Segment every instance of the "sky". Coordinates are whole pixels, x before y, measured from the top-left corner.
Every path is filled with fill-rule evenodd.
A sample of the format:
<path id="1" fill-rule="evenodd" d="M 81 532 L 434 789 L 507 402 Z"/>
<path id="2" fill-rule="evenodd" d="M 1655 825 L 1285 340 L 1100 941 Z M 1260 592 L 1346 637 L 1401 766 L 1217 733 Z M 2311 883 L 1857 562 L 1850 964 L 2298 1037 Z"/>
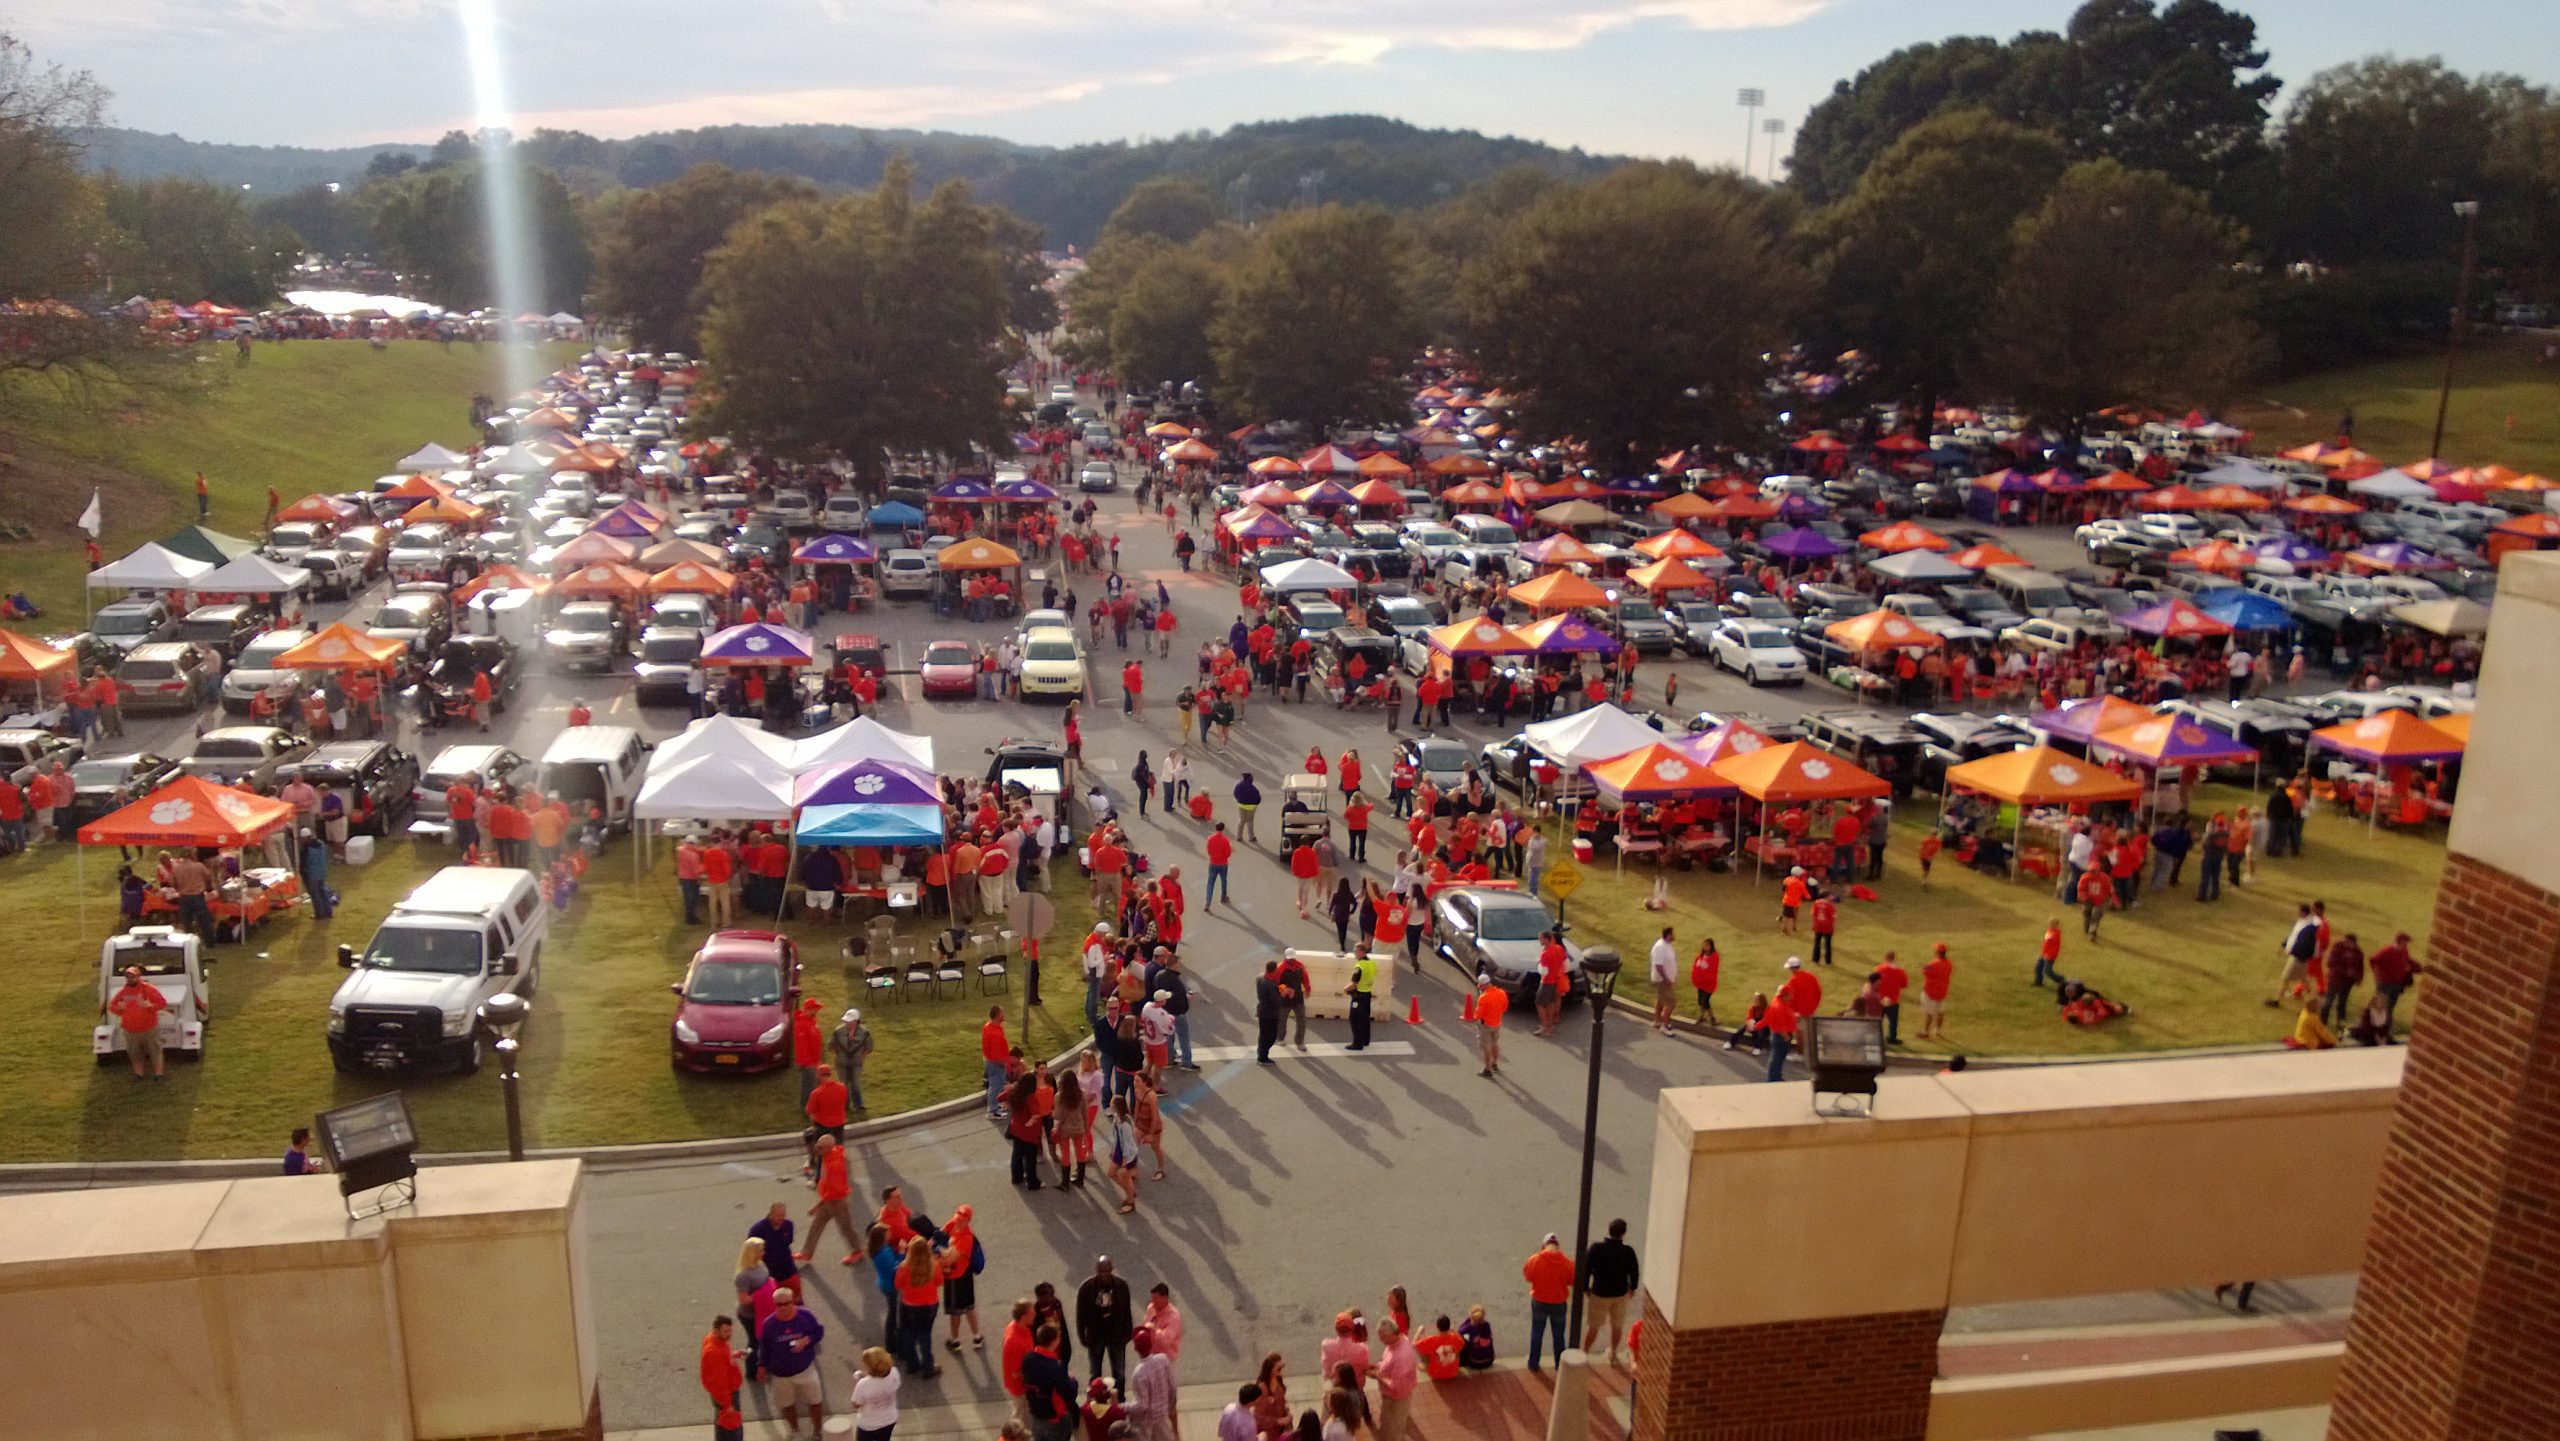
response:
<path id="1" fill-rule="evenodd" d="M 456 0 L 19 0 L 0 19 L 48 60 L 91 71 L 113 92 L 113 123 L 207 141 L 331 146 L 432 139 L 479 120 L 460 13 L 494 10 L 507 111 L 519 133 L 547 124 L 609 137 L 704 125 L 815 122 L 959 131 L 1042 145 L 1142 139 L 1250 121 L 1373 112 L 1432 127 L 1474 129 L 1598 152 L 1741 163 L 1768 174 L 1775 120 L 1782 155 L 1797 120 L 1839 80 L 1901 45 L 1962 33 L 2000 36 L 2063 27 L 2076 0 L 620 0 L 590 5 Z M 2291 81 L 2365 54 L 2437 55 L 2463 71 L 2518 70 L 2534 83 L 2560 82 L 2560 4 L 2545 0 L 2253 0 L 2271 71 Z M 1744 87 L 1765 92 L 1763 109 L 1740 108 Z"/>

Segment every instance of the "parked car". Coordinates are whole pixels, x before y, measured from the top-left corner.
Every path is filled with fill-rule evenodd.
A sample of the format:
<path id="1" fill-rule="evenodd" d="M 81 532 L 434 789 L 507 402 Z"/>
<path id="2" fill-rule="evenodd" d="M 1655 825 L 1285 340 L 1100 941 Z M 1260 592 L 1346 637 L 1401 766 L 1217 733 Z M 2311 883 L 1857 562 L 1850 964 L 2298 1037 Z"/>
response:
<path id="1" fill-rule="evenodd" d="M 1538 960 L 1546 934 L 1559 926 L 1543 901 L 1523 891 L 1458 886 L 1438 893 L 1429 906 L 1433 948 L 1469 978 L 1482 972 L 1510 992 L 1516 1005 L 1533 1005 L 1542 980 Z M 1565 943 L 1569 1001 L 1585 997 L 1588 987 L 1582 968 L 1582 949 L 1568 939 Z"/>
<path id="2" fill-rule="evenodd" d="M 191 713 L 215 694 L 221 675 L 221 661 L 209 648 L 189 642 L 165 641 L 135 647 L 114 672 L 122 694 L 120 706 L 127 712 L 162 709 Z"/>
<path id="3" fill-rule="evenodd" d="M 491 635 L 459 635 L 446 640 L 425 672 L 424 683 L 441 702 L 465 700 L 473 693 L 473 676 L 485 673 L 490 677 L 493 712 L 504 713 L 519 687 L 523 669 L 518 648 L 513 641 Z"/>
<path id="4" fill-rule="evenodd" d="M 704 638 L 704 632 L 688 626 L 654 625 L 642 631 L 635 652 L 633 667 L 635 701 L 642 706 L 686 703 L 690 681 Z"/>
<path id="5" fill-rule="evenodd" d="M 86 754 L 85 742 L 38 728 L 0 730 L 0 769 L 4 769 L 11 780 L 22 787 L 33 777 L 39 767 L 49 771 L 56 761 L 75 767 Z"/>
<path id="6" fill-rule="evenodd" d="M 966 642 L 944 640 L 927 643 L 918 667 L 923 693 L 927 698 L 943 696 L 972 697 L 977 691 L 978 656 L 974 648 Z"/>
<path id="7" fill-rule="evenodd" d="M 790 1054 L 791 1009 L 800 993 L 800 959 L 791 938 L 762 930 L 723 930 L 709 937 L 690 960 L 684 978 L 668 988 L 680 1000 L 670 1026 L 672 1063 L 679 1069 L 704 1073 L 727 1070 L 750 1074 L 786 1065 Z"/>
<path id="8" fill-rule="evenodd" d="M 1093 462 L 1080 466 L 1077 477 L 1077 489 L 1086 493 L 1107 493 L 1117 490 L 1117 474 L 1114 466 L 1106 462 Z"/>
<path id="9" fill-rule="evenodd" d="M 92 615 L 88 633 L 98 641 L 118 652 L 128 652 L 140 645 L 169 639 L 175 632 L 175 619 L 165 603 L 149 598 L 127 598 L 101 607 Z"/>
<path id="10" fill-rule="evenodd" d="M 1664 620 L 1673 635 L 1676 648 L 1691 656 L 1708 655 L 1708 636 L 1725 618 L 1723 607 L 1707 601 L 1686 601 L 1664 606 Z"/>
<path id="11" fill-rule="evenodd" d="M 932 558 L 919 550 L 900 548 L 883 553 L 879 566 L 879 588 L 883 599 L 929 597 L 935 588 L 938 573 Z"/>
<path id="12" fill-rule="evenodd" d="M 1803 718 L 1807 740 L 1848 759 L 1891 784 L 1895 797 L 1908 797 L 1917 782 L 1925 736 L 1904 721 L 1877 710 L 1831 710 L 1812 713 Z"/>
<path id="13" fill-rule="evenodd" d="M 1473 760 L 1465 746 L 1456 740 L 1427 732 L 1398 740 L 1394 754 L 1396 758 L 1409 762 L 1419 776 L 1445 793 L 1462 788 Z"/>
<path id="14" fill-rule="evenodd" d="M 449 745 L 438 751 L 424 768 L 412 791 L 409 832 L 442 840 L 450 836 L 451 822 L 448 792 L 467 777 L 477 777 L 481 784 L 503 790 L 519 785 L 531 776 L 518 776 L 529 764 L 525 758 L 506 746 L 479 743 Z"/>
<path id="15" fill-rule="evenodd" d="M 1025 700 L 1035 696 L 1054 696 L 1072 699 L 1086 695 L 1089 679 L 1085 656 L 1072 629 L 1063 625 L 1050 625 L 1024 631 L 1020 641 L 1021 666 L 1020 693 Z"/>
<path id="16" fill-rule="evenodd" d="M 413 589 L 401 588 L 386 598 L 363 627 L 375 636 L 403 640 L 414 654 L 425 652 L 440 644 L 451 631 L 451 606 L 441 587 Z"/>
<path id="17" fill-rule="evenodd" d="M 269 557 L 285 565 L 300 565 L 308 555 L 327 546 L 332 538 L 333 527 L 324 522 L 283 522 L 271 529 L 262 550 Z"/>
<path id="18" fill-rule="evenodd" d="M 606 601 L 575 601 L 560 607 L 542 633 L 541 645 L 546 662 L 553 670 L 603 671 L 614 667 L 626 649 L 626 626 L 618 606 Z"/>
<path id="19" fill-rule="evenodd" d="M 1708 635 L 1707 654 L 1712 664 L 1741 676 L 1750 684 L 1800 684 L 1806 679 L 1809 664 L 1788 633 L 1779 627 L 1753 621 L 1729 620 L 1719 622 Z"/>
<path id="20" fill-rule="evenodd" d="M 1943 791 L 1945 772 L 1953 766 L 2033 745 L 2035 739 L 2025 729 L 2004 718 L 1965 712 L 1935 713 L 1924 712 L 1912 715 L 1907 724 L 1923 738 L 1918 761 L 1917 786 L 1932 791 Z"/>
<path id="21" fill-rule="evenodd" d="M 439 581 L 447 579 L 455 548 L 455 534 L 451 527 L 438 523 L 426 523 L 402 530 L 391 544 L 387 566 L 396 581 Z"/>
<path id="22" fill-rule="evenodd" d="M 817 505 L 806 491 L 795 489 L 778 489 L 764 508 L 764 514 L 771 523 L 788 532 L 815 530 L 817 523 Z"/>
<path id="23" fill-rule="evenodd" d="M 1593 616 L 1603 630 L 1640 652 L 1668 652 L 1675 646 L 1674 634 L 1657 607 L 1641 593 L 1616 595 L 1607 606 L 1595 609 Z"/>
<path id="24" fill-rule="evenodd" d="M 306 692 L 315 681 L 317 672 L 277 668 L 274 659 L 314 634 L 305 628 L 266 631 L 248 644 L 240 654 L 236 663 L 223 673 L 219 688 L 221 708 L 230 715 L 248 715 L 254 697 L 271 692 L 288 701 Z"/>
<path id="25" fill-rule="evenodd" d="M 439 871 L 393 908 L 362 951 L 342 945 L 338 965 L 350 973 L 328 1003 L 327 1042 L 333 1065 L 342 1072 L 438 1066 L 472 1074 L 483 1063 L 488 1036 L 475 1017 L 479 1005 L 498 993 L 535 994 L 551 910 L 531 872 L 512 868 L 453 866 Z"/>
<path id="26" fill-rule="evenodd" d="M 193 752 L 181 761 L 182 769 L 188 774 L 226 785 L 250 785 L 265 788 L 275 783 L 282 772 L 307 754 L 311 747 L 287 731 L 275 726 L 229 726 L 212 729 L 199 738 Z"/>
<path id="27" fill-rule="evenodd" d="M 398 824 L 404 826 L 421 778 L 418 763 L 409 753 L 383 740 L 346 740 L 319 745 L 291 767 L 292 773 L 318 787 L 334 787 L 348 795 L 350 816 L 363 815 L 353 829 L 387 838 Z M 361 792 L 365 804 L 356 805 L 353 797 Z"/>

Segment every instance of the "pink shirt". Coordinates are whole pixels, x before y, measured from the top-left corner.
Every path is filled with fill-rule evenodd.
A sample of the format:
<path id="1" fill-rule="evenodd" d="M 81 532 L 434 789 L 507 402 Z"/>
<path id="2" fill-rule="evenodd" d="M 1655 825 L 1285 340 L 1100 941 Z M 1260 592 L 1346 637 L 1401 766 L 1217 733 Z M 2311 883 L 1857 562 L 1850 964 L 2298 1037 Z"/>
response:
<path id="1" fill-rule="evenodd" d="M 1346 1363 L 1352 1365 L 1356 1377 L 1364 1386 L 1372 1363 L 1367 1345 L 1346 1336 L 1335 1336 L 1325 1340 L 1320 1347 L 1320 1376 L 1325 1387 L 1330 1388 L 1336 1367 Z"/>
<path id="2" fill-rule="evenodd" d="M 1178 1362 L 1183 1331 L 1183 1320 L 1177 1308 L 1168 1302 L 1159 1306 L 1151 1304 L 1142 1323 L 1154 1332 L 1155 1350 Z"/>
<path id="3" fill-rule="evenodd" d="M 1377 1367 L 1381 1396 L 1386 1399 L 1402 1399 L 1411 1395 L 1418 1381 L 1419 1355 L 1409 1340 L 1401 1337 L 1384 1348 Z"/>

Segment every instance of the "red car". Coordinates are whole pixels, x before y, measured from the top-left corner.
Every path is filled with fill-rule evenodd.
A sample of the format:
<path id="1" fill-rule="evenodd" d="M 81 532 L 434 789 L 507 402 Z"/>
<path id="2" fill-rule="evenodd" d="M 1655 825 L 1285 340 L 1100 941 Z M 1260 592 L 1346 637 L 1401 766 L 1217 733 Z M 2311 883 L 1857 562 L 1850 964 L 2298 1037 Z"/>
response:
<path id="1" fill-rule="evenodd" d="M 788 937 L 761 930 L 725 930 L 709 936 L 689 964 L 684 980 L 669 987 L 681 1002 L 671 1024 L 672 1063 L 680 1069 L 704 1072 L 722 1071 L 760 1072 L 789 1064 L 791 1047 L 791 1010 L 799 995 L 800 963 L 794 943 Z"/>
<path id="2" fill-rule="evenodd" d="M 974 648 L 964 642 L 936 641 L 927 646 L 918 665 L 925 697 L 950 696 L 970 697 L 976 695 L 978 658 Z"/>

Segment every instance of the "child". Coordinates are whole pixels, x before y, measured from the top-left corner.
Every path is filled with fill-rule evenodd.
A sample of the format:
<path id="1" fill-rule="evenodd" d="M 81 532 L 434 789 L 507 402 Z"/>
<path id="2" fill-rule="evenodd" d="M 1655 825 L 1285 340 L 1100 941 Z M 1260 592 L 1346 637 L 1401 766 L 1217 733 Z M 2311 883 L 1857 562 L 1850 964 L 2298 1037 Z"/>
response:
<path id="1" fill-rule="evenodd" d="M 1483 1306 L 1471 1307 L 1466 1320 L 1458 1329 L 1460 1344 L 1459 1364 L 1463 1369 L 1477 1371 L 1489 1370 L 1494 1364 L 1494 1337 Z"/>
<path id="2" fill-rule="evenodd" d="M 1933 830 L 1920 844 L 1917 852 L 1921 876 L 1924 884 L 1928 882 L 1934 861 L 1944 845 L 1942 833 Z"/>
<path id="3" fill-rule="evenodd" d="M 1460 1374 L 1460 1354 L 1464 1343 L 1451 1326 L 1450 1319 L 1445 1313 L 1436 1317 L 1433 1331 L 1415 1341 L 1416 1348 L 1423 1360 L 1427 1375 L 1435 1382 L 1454 1379 Z"/>

